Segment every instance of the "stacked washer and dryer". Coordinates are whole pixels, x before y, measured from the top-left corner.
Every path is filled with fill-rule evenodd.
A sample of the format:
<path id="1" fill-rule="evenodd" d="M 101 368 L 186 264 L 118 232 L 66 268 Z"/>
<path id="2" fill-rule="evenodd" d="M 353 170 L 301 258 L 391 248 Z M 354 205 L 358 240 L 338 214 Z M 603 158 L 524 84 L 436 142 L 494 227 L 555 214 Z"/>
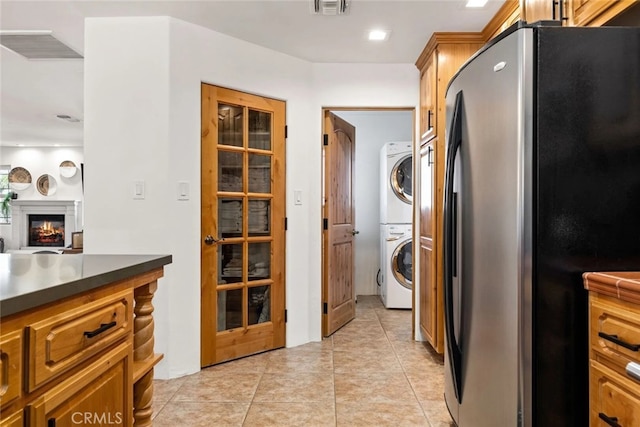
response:
<path id="1" fill-rule="evenodd" d="M 385 307 L 407 309 L 412 308 L 412 142 L 389 142 L 382 147 L 380 159 L 381 176 L 380 213 L 380 271 L 378 277 L 378 292 Z"/>

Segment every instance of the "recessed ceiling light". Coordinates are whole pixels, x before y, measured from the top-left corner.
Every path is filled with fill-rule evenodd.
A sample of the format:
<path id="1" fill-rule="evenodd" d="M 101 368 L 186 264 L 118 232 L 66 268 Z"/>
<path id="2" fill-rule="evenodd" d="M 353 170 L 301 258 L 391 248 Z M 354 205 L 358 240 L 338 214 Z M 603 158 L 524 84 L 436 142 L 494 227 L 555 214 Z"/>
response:
<path id="1" fill-rule="evenodd" d="M 368 39 L 371 41 L 383 41 L 388 39 L 390 31 L 384 30 L 371 30 L 368 35 Z"/>
<path id="2" fill-rule="evenodd" d="M 466 4 L 466 7 L 471 8 L 480 8 L 485 6 L 488 1 L 489 0 L 468 0 Z"/>

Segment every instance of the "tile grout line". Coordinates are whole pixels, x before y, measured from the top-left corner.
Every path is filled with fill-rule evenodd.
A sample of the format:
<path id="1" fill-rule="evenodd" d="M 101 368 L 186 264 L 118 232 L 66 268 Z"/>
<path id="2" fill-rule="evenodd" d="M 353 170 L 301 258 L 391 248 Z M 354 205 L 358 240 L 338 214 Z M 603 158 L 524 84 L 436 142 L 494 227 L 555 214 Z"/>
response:
<path id="1" fill-rule="evenodd" d="M 420 408 L 425 419 L 429 427 L 433 427 L 427 415 L 423 406 L 417 396 L 416 391 L 407 374 L 405 366 L 402 362 L 400 358 L 398 353 L 398 349 L 392 344 L 388 337 L 387 330 L 382 323 L 379 316 L 376 311 L 376 316 L 377 316 L 381 324 L 383 330 L 387 339 L 389 340 L 389 344 L 392 349 L 397 360 L 401 368 L 404 377 L 412 391 L 416 402 Z M 415 340 L 412 336 L 410 340 Z"/>
<path id="2" fill-rule="evenodd" d="M 256 395 L 262 381 L 266 372 L 268 369 L 269 365 L 271 362 L 271 356 L 270 354 L 268 360 L 265 365 L 264 369 L 261 373 L 260 378 L 257 383 L 256 388 L 253 393 L 251 400 L 244 415 L 241 426 L 245 426 L 248 416 L 249 413 L 255 400 Z"/>
<path id="3" fill-rule="evenodd" d="M 334 408 L 335 426 L 337 427 L 338 426 L 338 422 L 337 399 L 336 379 L 335 364 L 335 350 L 333 340 L 333 335 L 330 337 L 331 341 L 331 347 L 332 369 L 333 382 L 334 398 Z"/>

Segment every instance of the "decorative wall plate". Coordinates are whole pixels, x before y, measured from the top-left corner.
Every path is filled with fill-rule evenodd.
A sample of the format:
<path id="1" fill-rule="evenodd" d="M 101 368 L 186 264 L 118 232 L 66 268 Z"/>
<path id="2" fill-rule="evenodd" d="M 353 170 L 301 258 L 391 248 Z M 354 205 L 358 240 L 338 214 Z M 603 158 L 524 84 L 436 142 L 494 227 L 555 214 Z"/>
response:
<path id="1" fill-rule="evenodd" d="M 30 172 L 26 169 L 22 167 L 14 167 L 9 173 L 8 178 L 11 188 L 15 190 L 25 190 L 30 186 L 32 182 L 32 178 Z"/>
<path id="2" fill-rule="evenodd" d="M 73 177 L 76 173 L 77 172 L 77 168 L 74 162 L 69 160 L 62 161 L 59 167 L 61 177 L 69 178 Z"/>
<path id="3" fill-rule="evenodd" d="M 36 183 L 36 187 L 39 193 L 45 196 L 49 196 L 55 194 L 57 187 L 57 182 L 53 176 L 46 174 L 42 174 L 38 179 Z"/>

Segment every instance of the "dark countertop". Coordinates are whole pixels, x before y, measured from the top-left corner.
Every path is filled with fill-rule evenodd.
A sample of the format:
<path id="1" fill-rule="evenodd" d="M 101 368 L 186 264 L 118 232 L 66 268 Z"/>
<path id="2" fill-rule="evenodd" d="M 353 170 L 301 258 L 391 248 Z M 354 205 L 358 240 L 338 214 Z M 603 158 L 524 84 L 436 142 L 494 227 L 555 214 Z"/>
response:
<path id="1" fill-rule="evenodd" d="M 172 262 L 172 255 L 134 255 L 42 254 L 0 254 L 0 316 L 4 317 L 13 314 L 97 288 L 110 283 L 154 270 Z"/>

